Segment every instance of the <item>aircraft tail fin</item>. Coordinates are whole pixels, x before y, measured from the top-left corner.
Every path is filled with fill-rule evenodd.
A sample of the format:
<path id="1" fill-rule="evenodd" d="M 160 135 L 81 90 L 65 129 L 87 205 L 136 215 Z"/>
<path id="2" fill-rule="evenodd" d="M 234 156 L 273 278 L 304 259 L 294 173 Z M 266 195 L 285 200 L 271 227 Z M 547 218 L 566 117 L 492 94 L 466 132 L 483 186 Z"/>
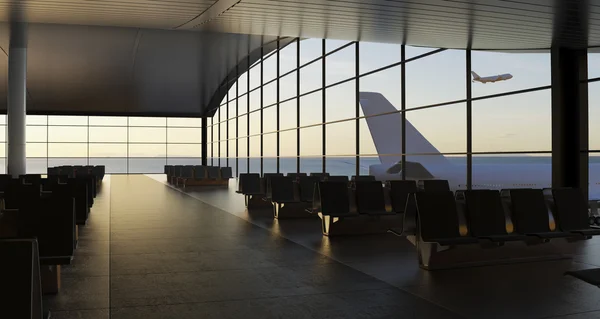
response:
<path id="1" fill-rule="evenodd" d="M 360 102 L 364 115 L 367 116 L 366 121 L 373 139 L 381 163 L 386 164 L 393 165 L 401 161 L 402 147 L 402 118 L 401 114 L 396 112 L 397 110 L 382 94 L 373 92 L 360 92 Z M 449 165 L 449 162 L 407 119 L 406 124 L 406 153 L 415 155 L 407 155 L 407 161 L 418 162 L 426 167 L 430 165 Z M 386 115 L 376 116 L 375 115 L 386 113 Z"/>
<path id="2" fill-rule="evenodd" d="M 480 79 L 480 77 L 475 71 L 471 71 L 472 76 L 473 74 L 473 79 Z"/>

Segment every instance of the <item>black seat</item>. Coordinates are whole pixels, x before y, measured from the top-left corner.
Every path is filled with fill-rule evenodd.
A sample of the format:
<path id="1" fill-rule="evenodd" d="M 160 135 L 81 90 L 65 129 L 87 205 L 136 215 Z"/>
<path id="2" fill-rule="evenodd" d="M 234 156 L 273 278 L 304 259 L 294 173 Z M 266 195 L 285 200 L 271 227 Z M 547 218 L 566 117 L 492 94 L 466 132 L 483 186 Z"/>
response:
<path id="1" fill-rule="evenodd" d="M 267 198 L 271 198 L 270 197 L 271 192 L 269 188 L 270 184 L 270 178 L 274 176 L 283 176 L 283 174 L 281 173 L 265 173 L 264 172 L 263 177 L 261 180 L 261 188 L 264 194 L 265 193 L 267 196 Z"/>
<path id="2" fill-rule="evenodd" d="M 47 318 L 48 314 L 43 314 L 42 305 L 42 294 L 39 261 L 38 244 L 36 239 L 2 239 L 0 242 L 0 252 L 3 262 L 0 262 L 0 281 L 3 287 L 0 290 L 0 309 L 2 309 L 3 317 L 9 318 Z"/>
<path id="3" fill-rule="evenodd" d="M 499 191 L 492 190 L 468 190 L 464 191 L 466 207 L 466 214 L 469 231 L 471 236 L 479 238 L 488 239 L 495 242 L 513 241 L 526 240 L 527 236 L 514 234 L 508 234 L 506 228 L 506 218 Z"/>
<path id="4" fill-rule="evenodd" d="M 260 175 L 256 173 L 247 173 L 243 174 L 240 174 L 239 179 L 239 183 L 237 192 L 246 195 L 262 195 L 264 194 L 261 188 L 261 182 Z"/>
<path id="5" fill-rule="evenodd" d="M 306 177 L 308 175 L 305 173 L 288 173 L 287 176 L 292 178 L 296 180 L 302 177 Z"/>
<path id="6" fill-rule="evenodd" d="M 206 168 L 207 172 L 207 178 L 212 180 L 216 180 L 220 178 L 220 168 L 215 166 L 209 166 Z"/>
<path id="7" fill-rule="evenodd" d="M 298 181 L 300 194 L 300 201 L 308 203 L 311 203 L 313 200 L 315 190 L 315 186 L 320 180 L 320 178 L 316 176 L 301 176 Z"/>
<path id="8" fill-rule="evenodd" d="M 588 206 L 580 189 L 570 188 L 562 188 L 558 189 L 553 189 L 552 193 L 554 200 L 555 213 L 554 216 L 557 221 L 558 228 L 562 231 L 579 234 L 587 238 L 591 238 L 591 236 L 600 235 L 600 229 L 594 229 L 589 227 Z"/>
<path id="9" fill-rule="evenodd" d="M 271 185 L 270 187 L 271 193 L 271 198 L 272 202 L 279 203 L 286 203 L 299 202 L 295 195 L 295 186 L 294 179 L 290 177 L 284 176 L 271 176 L 269 181 Z"/>
<path id="10" fill-rule="evenodd" d="M 348 176 L 328 176 L 324 179 L 327 181 L 336 182 L 343 182 L 348 183 L 349 181 L 349 180 Z"/>
<path id="11" fill-rule="evenodd" d="M 325 180 L 326 176 L 327 177 L 331 175 L 328 173 L 310 173 L 309 177 L 310 176 L 313 177 L 317 177 L 321 180 Z"/>
<path id="12" fill-rule="evenodd" d="M 447 180 L 437 180 L 434 179 L 430 180 L 423 180 L 419 181 L 422 190 L 427 191 L 450 191 L 450 189 L 449 184 Z"/>
<path id="13" fill-rule="evenodd" d="M 440 192 L 419 192 L 415 193 L 415 197 L 419 221 L 421 238 L 424 242 L 437 243 L 443 246 L 478 243 L 478 240 L 474 238 L 460 235 L 457 208 L 452 191 L 442 191 Z"/>
<path id="14" fill-rule="evenodd" d="M 357 181 L 356 184 L 355 192 L 357 208 L 360 214 L 377 215 L 384 215 L 395 214 L 386 211 L 384 192 L 382 183 L 378 181 Z"/>
<path id="15" fill-rule="evenodd" d="M 23 184 L 35 184 L 39 185 L 41 183 L 41 179 L 42 179 L 40 174 L 28 174 L 24 175 L 20 175 L 19 178 Z"/>
<path id="16" fill-rule="evenodd" d="M 369 175 L 362 175 L 360 176 L 353 176 L 351 177 L 351 181 L 357 181 L 355 182 L 362 181 L 374 181 L 376 180 L 375 176 Z"/>
<path id="17" fill-rule="evenodd" d="M 231 167 L 222 167 L 220 170 L 220 178 L 223 179 L 229 179 L 233 178 L 232 169 Z"/>
<path id="18" fill-rule="evenodd" d="M 407 208 L 412 211 L 414 208 L 414 196 L 409 196 L 417 191 L 417 186 L 415 180 L 399 180 L 397 181 L 389 181 L 391 205 L 394 212 L 398 213 L 402 213 L 406 212 Z"/>
<path id="19" fill-rule="evenodd" d="M 98 181 L 102 181 L 105 175 L 105 166 L 103 165 L 97 165 L 99 166 L 94 166 L 92 169 L 93 174 L 96 176 L 97 176 Z"/>
<path id="20" fill-rule="evenodd" d="M 559 238 L 573 236 L 570 234 L 551 230 L 548 212 L 542 189 L 511 189 L 509 192 L 512 212 L 517 233 L 533 236 L 546 240 L 554 238 Z"/>
<path id="21" fill-rule="evenodd" d="M 320 203 L 320 212 L 324 215 L 338 217 L 352 216 L 357 214 L 350 211 L 350 200 L 348 184 L 346 182 L 329 181 L 325 182 L 319 182 L 317 185 L 317 190 Z"/>
<path id="22" fill-rule="evenodd" d="M 207 178 L 207 174 L 206 167 L 204 166 L 194 166 L 194 176 L 193 176 L 195 180 L 202 180 Z"/>

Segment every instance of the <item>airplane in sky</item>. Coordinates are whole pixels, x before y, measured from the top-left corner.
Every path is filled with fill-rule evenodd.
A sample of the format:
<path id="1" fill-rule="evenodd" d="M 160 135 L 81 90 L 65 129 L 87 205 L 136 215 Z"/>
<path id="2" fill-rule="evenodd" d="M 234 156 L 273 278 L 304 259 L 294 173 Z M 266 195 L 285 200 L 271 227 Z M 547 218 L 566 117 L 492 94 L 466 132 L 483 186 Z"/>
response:
<path id="1" fill-rule="evenodd" d="M 498 81 L 502 81 L 507 80 L 513 78 L 513 75 L 506 73 L 508 74 L 493 75 L 495 76 L 480 77 L 476 72 L 472 71 L 471 72 L 473 76 L 472 82 L 480 82 L 485 84 L 489 82 L 494 83 Z"/>
<path id="2" fill-rule="evenodd" d="M 402 133 L 402 118 L 400 113 L 393 113 L 398 110 L 380 93 L 368 92 L 360 92 L 360 103 L 376 148 L 381 164 L 369 165 L 369 174 L 375 176 L 377 180 L 401 180 L 402 167 L 401 158 L 402 149 L 401 145 Z M 466 189 L 466 164 L 457 164 L 450 161 L 442 154 L 407 120 L 406 125 L 406 153 L 411 155 L 406 155 L 406 178 L 411 180 L 438 179 L 448 180 L 451 190 Z M 473 189 L 488 189 L 533 188 L 543 189 L 551 187 L 551 164 L 527 163 L 527 157 L 523 155 L 523 163 L 501 164 L 485 164 L 477 163 L 472 165 Z M 600 200 L 600 164 L 591 163 L 589 167 L 589 198 L 596 202 Z M 383 113 L 387 114 L 382 116 L 374 116 Z"/>

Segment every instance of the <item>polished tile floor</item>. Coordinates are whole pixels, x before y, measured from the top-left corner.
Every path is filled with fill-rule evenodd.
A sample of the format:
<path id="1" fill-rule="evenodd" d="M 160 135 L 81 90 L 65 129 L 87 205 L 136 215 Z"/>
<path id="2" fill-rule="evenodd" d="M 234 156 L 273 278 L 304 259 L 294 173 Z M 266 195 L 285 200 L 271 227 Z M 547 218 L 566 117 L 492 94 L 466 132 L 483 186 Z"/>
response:
<path id="1" fill-rule="evenodd" d="M 445 309 L 441 316 L 457 316 L 461 318 L 565 318 L 573 319 L 600 318 L 600 288 L 563 274 L 565 271 L 600 267 L 600 238 L 574 244 L 576 253 L 573 259 L 492 266 L 430 272 L 418 268 L 416 250 L 407 240 L 388 234 L 373 236 L 360 236 L 337 238 L 329 238 L 321 236 L 319 220 L 274 220 L 270 211 L 248 211 L 244 209 L 243 197 L 235 193 L 235 184 L 233 180 L 229 188 L 187 188 L 185 194 L 227 212 L 263 229 L 273 238 L 284 238 L 300 247 L 317 253 L 334 265 L 344 265 L 354 270 L 377 279 L 400 292 L 407 293 L 420 303 L 425 302 L 433 309 Z M 351 314 L 340 317 L 355 317 L 427 318 L 438 316 L 407 311 L 393 312 L 388 315 L 382 314 L 366 315 L 352 310 Z M 164 175 L 150 175 L 154 180 L 166 184 Z M 402 303 L 409 296 L 404 294 L 393 302 Z M 286 254 L 285 249 L 278 249 L 270 252 L 274 254 Z M 320 316 L 330 318 L 329 314 L 319 312 Z M 294 262 L 302 262 L 302 256 Z M 178 191 L 184 191 L 165 186 Z"/>
<path id="2" fill-rule="evenodd" d="M 339 241 L 327 241 L 319 235 L 318 221 L 291 221 L 286 225 L 276 223 L 265 215 L 251 219 L 238 205 L 241 197 L 224 189 L 203 189 L 188 195 L 161 183 L 160 176 L 118 175 L 107 177 L 96 200 L 88 224 L 80 230 L 80 241 L 73 264 L 63 268 L 62 290 L 58 295 L 45 298 L 55 318 L 361 318 L 458 318 L 473 317 L 485 312 L 465 312 L 461 307 L 447 307 L 458 297 L 453 291 L 462 281 L 448 276 L 446 288 L 438 294 L 436 290 L 422 288 L 425 274 L 409 265 L 414 256 L 403 242 L 388 236 L 357 237 Z M 584 311 L 600 309 L 600 303 L 589 294 Z M 402 273 L 397 284 L 385 279 L 384 273 Z M 562 287 L 578 293 L 588 288 L 575 283 Z M 369 262 L 374 258 L 390 261 L 386 269 L 382 264 Z M 552 295 L 574 307 L 578 301 Z M 228 207 L 214 204 L 222 201 L 230 202 Z M 522 303 L 508 306 L 523 307 Z M 472 291 L 472 296 L 482 297 Z M 463 281 L 471 275 L 463 275 Z M 592 293 L 598 288 L 590 287 Z"/>

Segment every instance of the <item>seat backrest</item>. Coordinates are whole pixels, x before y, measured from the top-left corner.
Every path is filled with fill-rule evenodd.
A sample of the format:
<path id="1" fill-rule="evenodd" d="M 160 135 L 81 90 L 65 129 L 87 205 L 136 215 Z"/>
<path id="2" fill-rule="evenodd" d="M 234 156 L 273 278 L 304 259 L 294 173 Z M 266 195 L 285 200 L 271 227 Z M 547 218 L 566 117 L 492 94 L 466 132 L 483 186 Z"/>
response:
<path id="1" fill-rule="evenodd" d="M 351 181 L 374 181 L 376 180 L 375 176 L 369 175 L 363 175 L 359 176 L 353 176 L 351 177 Z"/>
<path id="2" fill-rule="evenodd" d="M 174 166 L 173 166 L 172 170 L 172 174 L 171 175 L 175 177 L 180 177 L 181 172 L 182 168 L 182 166 L 178 165 Z"/>
<path id="3" fill-rule="evenodd" d="M 441 191 L 445 192 L 446 191 L 450 191 L 450 189 L 449 184 L 447 180 L 437 180 L 433 179 L 431 180 L 423 180 L 419 181 L 421 188 L 425 191 Z"/>
<path id="4" fill-rule="evenodd" d="M 418 213 L 422 239 L 427 242 L 433 239 L 447 239 L 460 237 L 458 215 L 456 205 L 452 191 L 442 191 L 438 192 L 418 192 L 414 194 Z"/>
<path id="5" fill-rule="evenodd" d="M 350 213 L 350 201 L 348 184 L 346 182 L 328 181 L 324 182 L 320 181 L 317 185 L 320 199 L 321 211 L 324 215 L 341 214 L 345 214 Z"/>
<path id="6" fill-rule="evenodd" d="M 230 167 L 223 167 L 219 170 L 221 170 L 221 179 L 229 179 L 233 177 L 232 170 L 232 168 Z"/>
<path id="7" fill-rule="evenodd" d="M 189 166 L 185 165 L 181 170 L 181 174 L 180 177 L 185 178 L 193 178 L 194 176 L 194 166 Z"/>
<path id="8" fill-rule="evenodd" d="M 240 174 L 239 179 L 238 191 L 243 194 L 248 195 L 262 194 L 261 187 L 261 182 L 260 175 L 256 173 L 243 173 L 245 174 Z"/>
<path id="9" fill-rule="evenodd" d="M 355 192 L 356 202 L 357 208 L 359 213 L 363 213 L 367 214 L 371 212 L 385 212 L 386 209 L 385 204 L 385 200 L 383 188 L 381 181 L 356 181 L 355 186 Z"/>
<path id="10" fill-rule="evenodd" d="M 169 174 L 169 170 L 171 167 L 171 165 L 165 165 L 164 168 L 164 174 Z"/>
<path id="11" fill-rule="evenodd" d="M 269 181 L 271 177 L 276 176 L 283 176 L 283 174 L 281 173 L 265 173 L 264 172 L 263 177 L 261 180 L 261 185 L 263 192 L 264 192 L 268 195 L 272 192 L 268 189 L 270 184 L 270 182 Z"/>
<path id="12" fill-rule="evenodd" d="M 553 189 L 552 193 L 554 200 L 554 208 L 555 206 L 554 218 L 557 219 L 557 223 L 560 230 L 567 232 L 569 231 L 582 230 L 590 228 L 588 218 L 589 218 L 588 207 L 583 194 L 580 189 L 572 188 L 561 188 L 557 189 Z"/>
<path id="13" fill-rule="evenodd" d="M 207 166 L 206 169 L 208 178 L 213 179 L 218 179 L 220 176 L 220 168 L 215 166 Z"/>
<path id="14" fill-rule="evenodd" d="M 273 202 L 290 202 L 295 201 L 294 189 L 295 185 L 293 178 L 286 176 L 273 176 L 269 179 L 271 186 L 271 198 Z"/>
<path id="15" fill-rule="evenodd" d="M 348 176 L 327 176 L 326 179 L 326 181 L 339 182 L 344 182 L 348 183 L 349 181 L 349 180 Z"/>
<path id="16" fill-rule="evenodd" d="M 0 293 L 0 306 L 2 310 L 8 317 L 17 318 L 42 318 L 42 304 L 41 287 L 39 273 L 39 256 L 36 239 L 0 239 L 0 254 L 5 262 L 0 263 L 0 281 L 3 287 Z"/>
<path id="17" fill-rule="evenodd" d="M 69 176 L 70 177 L 74 177 L 75 172 L 73 167 L 71 166 L 63 166 L 65 167 L 61 167 L 61 174 L 64 174 Z"/>
<path id="18" fill-rule="evenodd" d="M 396 181 L 389 181 L 390 191 L 390 195 L 392 210 L 400 213 L 404 212 L 408 201 L 414 204 L 414 197 L 411 196 L 409 200 L 408 196 L 417 192 L 417 186 L 415 180 L 400 180 Z"/>
<path id="19" fill-rule="evenodd" d="M 4 192 L 9 185 L 12 179 L 12 176 L 8 174 L 4 174 L 0 175 L 0 192 Z"/>
<path id="20" fill-rule="evenodd" d="M 548 211 L 543 193 L 541 189 L 511 189 L 509 192 L 514 223 L 517 232 L 523 234 L 541 233 L 550 231 Z"/>
<path id="21" fill-rule="evenodd" d="M 194 175 L 193 175 L 195 179 L 203 179 L 207 177 L 207 173 L 206 168 L 205 166 L 194 166 Z"/>
<path id="22" fill-rule="evenodd" d="M 319 179 L 323 180 L 331 174 L 328 173 L 310 173 L 310 175 L 309 176 L 321 178 Z"/>
<path id="23" fill-rule="evenodd" d="M 287 176 L 292 178 L 295 179 L 299 179 L 301 177 L 305 177 L 308 175 L 305 173 L 288 173 Z"/>
<path id="24" fill-rule="evenodd" d="M 506 226 L 506 217 L 499 192 L 495 190 L 467 190 L 463 192 L 465 197 L 467 222 L 471 236 L 479 237 L 503 235 L 507 235 Z"/>
<path id="25" fill-rule="evenodd" d="M 320 178 L 315 176 L 301 176 L 298 181 L 300 193 L 300 200 L 303 202 L 312 202 L 315 190 L 315 186 L 320 180 Z"/>

